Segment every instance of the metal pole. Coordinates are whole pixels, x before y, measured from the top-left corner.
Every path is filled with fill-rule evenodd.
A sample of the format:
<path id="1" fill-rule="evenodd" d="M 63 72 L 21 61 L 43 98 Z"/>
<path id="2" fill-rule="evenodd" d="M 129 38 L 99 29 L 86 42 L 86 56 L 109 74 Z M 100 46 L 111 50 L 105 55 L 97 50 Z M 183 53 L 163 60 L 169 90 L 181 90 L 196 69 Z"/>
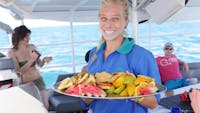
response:
<path id="1" fill-rule="evenodd" d="M 151 22 L 149 20 L 148 25 L 148 49 L 151 50 Z"/>
<path id="2" fill-rule="evenodd" d="M 21 19 L 21 24 L 24 25 L 24 19 Z"/>
<path id="3" fill-rule="evenodd" d="M 70 32 L 71 37 L 70 35 L 71 39 L 71 43 L 72 53 L 72 58 L 73 72 L 74 74 L 76 71 L 76 70 L 75 66 L 76 68 L 75 63 L 75 57 L 74 46 L 74 42 L 73 27 L 73 20 L 74 14 L 76 9 L 81 6 L 88 2 L 88 0 L 82 0 L 81 2 L 77 3 L 78 4 L 74 6 L 70 11 L 70 15 L 68 16 L 71 16 L 70 23 L 70 30 L 71 34 Z"/>
<path id="4" fill-rule="evenodd" d="M 137 5 L 137 0 L 132 0 L 132 16 L 133 30 L 133 34 L 135 39 L 135 43 L 139 44 L 138 43 L 138 26 L 137 13 L 136 7 Z"/>
<path id="5" fill-rule="evenodd" d="M 73 28 L 73 22 L 71 19 L 70 24 L 70 34 L 71 42 L 72 56 L 72 63 L 73 73 L 77 72 L 76 71 L 75 66 L 75 58 L 74 45 L 74 41 Z"/>

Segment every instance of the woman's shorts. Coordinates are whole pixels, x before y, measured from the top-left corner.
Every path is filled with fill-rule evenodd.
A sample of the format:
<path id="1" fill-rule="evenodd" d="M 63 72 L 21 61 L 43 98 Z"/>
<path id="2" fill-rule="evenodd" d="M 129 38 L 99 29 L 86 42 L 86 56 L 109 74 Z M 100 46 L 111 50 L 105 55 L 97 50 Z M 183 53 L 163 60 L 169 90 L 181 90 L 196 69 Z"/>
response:
<path id="1" fill-rule="evenodd" d="M 171 90 L 182 87 L 190 85 L 189 84 L 188 80 L 187 82 L 186 79 L 182 78 L 176 78 L 178 79 L 168 81 L 163 84 L 167 87 L 167 90 Z"/>
<path id="2" fill-rule="evenodd" d="M 38 91 L 42 91 L 46 89 L 46 87 L 43 79 L 41 78 L 43 77 L 40 77 L 36 80 L 32 82 L 37 86 L 37 88 L 40 90 Z"/>

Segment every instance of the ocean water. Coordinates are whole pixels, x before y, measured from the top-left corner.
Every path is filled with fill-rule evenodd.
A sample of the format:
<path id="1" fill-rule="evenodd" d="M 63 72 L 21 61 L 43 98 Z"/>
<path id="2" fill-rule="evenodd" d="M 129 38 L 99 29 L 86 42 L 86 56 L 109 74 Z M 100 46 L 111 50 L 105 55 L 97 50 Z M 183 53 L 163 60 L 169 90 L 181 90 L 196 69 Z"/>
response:
<path id="1" fill-rule="evenodd" d="M 169 41 L 173 43 L 175 47 L 174 53 L 182 60 L 186 62 L 200 62 L 200 22 L 196 21 L 197 22 L 192 22 L 166 23 L 159 25 L 153 24 L 149 25 L 148 23 L 140 24 L 138 29 L 139 35 L 138 44 L 143 47 L 150 50 L 155 56 L 163 54 L 163 44 Z M 32 32 L 31 37 L 31 43 L 35 44 L 38 48 L 42 55 L 41 57 L 48 56 L 52 56 L 53 60 L 40 69 L 41 74 L 45 81 L 47 87 L 51 87 L 55 82 L 58 75 L 74 72 L 72 66 L 68 66 L 53 68 L 45 68 L 47 67 L 57 65 L 65 65 L 72 63 L 72 48 L 70 42 L 71 42 L 70 33 L 70 26 L 58 26 L 56 27 L 44 27 L 30 28 Z M 90 49 L 96 46 L 101 35 L 99 31 L 98 24 L 89 24 L 87 25 L 76 25 L 73 27 L 74 33 L 74 42 L 75 63 L 77 64 L 75 70 L 78 73 L 85 64 L 86 64 L 84 58 L 86 52 Z M 4 31 L 0 30 L 0 47 L 9 47 L 9 36 Z M 133 37 L 133 33 L 132 24 L 129 24 L 127 31 L 127 37 Z M 149 33 L 149 26 L 151 29 L 151 39 L 150 41 L 148 35 Z M 6 53 L 7 49 L 0 49 L 0 52 Z M 54 45 L 48 45 L 52 43 Z"/>

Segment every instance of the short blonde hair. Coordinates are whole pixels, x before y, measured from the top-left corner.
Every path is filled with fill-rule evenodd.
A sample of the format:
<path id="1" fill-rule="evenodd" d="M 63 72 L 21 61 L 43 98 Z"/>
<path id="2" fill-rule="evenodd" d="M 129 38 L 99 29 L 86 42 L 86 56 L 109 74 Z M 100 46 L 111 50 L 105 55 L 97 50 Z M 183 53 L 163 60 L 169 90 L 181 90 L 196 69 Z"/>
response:
<path id="1" fill-rule="evenodd" d="M 122 6 L 123 12 L 125 19 L 128 19 L 129 15 L 129 6 L 127 0 L 102 0 L 100 8 L 100 10 L 103 5 L 112 4 L 120 4 L 118 5 Z"/>

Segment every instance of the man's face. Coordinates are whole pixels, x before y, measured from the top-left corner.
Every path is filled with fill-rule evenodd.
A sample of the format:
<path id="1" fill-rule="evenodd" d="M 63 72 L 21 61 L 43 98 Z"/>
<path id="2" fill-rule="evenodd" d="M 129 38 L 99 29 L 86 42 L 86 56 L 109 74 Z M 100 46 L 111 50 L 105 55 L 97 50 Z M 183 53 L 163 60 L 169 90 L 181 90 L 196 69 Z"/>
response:
<path id="1" fill-rule="evenodd" d="M 164 50 L 165 56 L 170 56 L 173 52 L 173 48 L 171 47 L 165 47 Z"/>

